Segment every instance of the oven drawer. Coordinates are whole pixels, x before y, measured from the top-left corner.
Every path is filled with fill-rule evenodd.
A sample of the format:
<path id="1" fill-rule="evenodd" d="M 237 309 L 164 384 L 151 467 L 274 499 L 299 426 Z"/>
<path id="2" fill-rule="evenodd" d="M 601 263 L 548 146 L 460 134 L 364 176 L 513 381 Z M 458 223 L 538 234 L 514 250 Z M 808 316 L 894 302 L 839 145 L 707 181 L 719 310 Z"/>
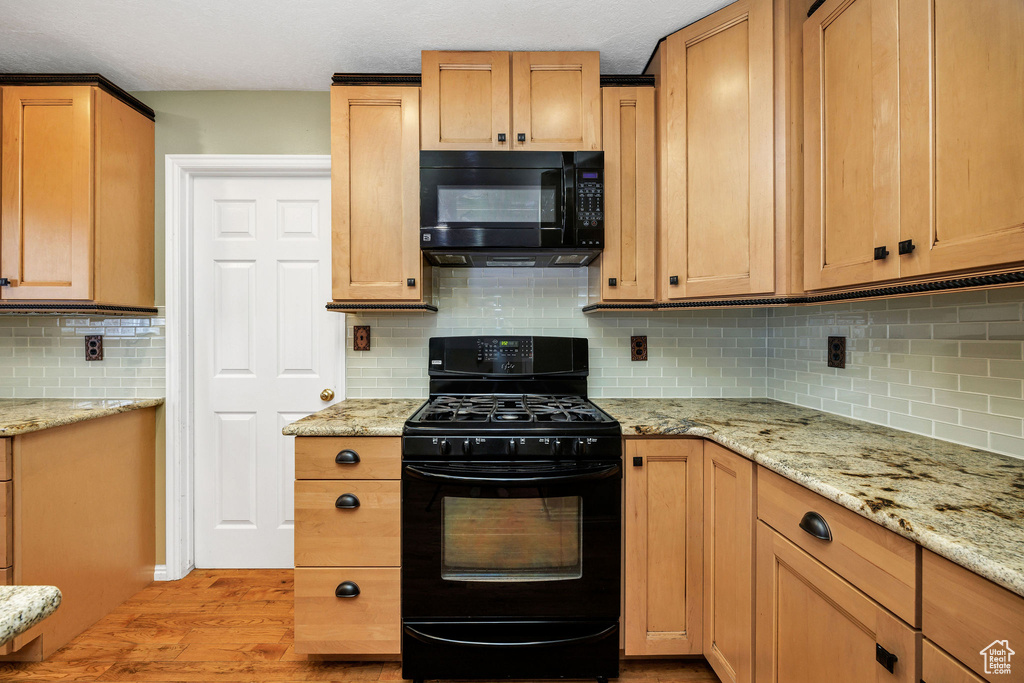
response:
<path id="1" fill-rule="evenodd" d="M 298 437 L 295 441 L 295 479 L 399 479 L 401 475 L 401 437 Z"/>
<path id="2" fill-rule="evenodd" d="M 757 509 L 759 518 L 912 626 L 918 626 L 916 600 L 918 584 L 917 571 L 917 549 L 914 543 L 799 485 L 763 468 L 759 468 Z M 819 523 L 823 519 L 831 534 L 831 541 L 821 540 L 799 525 L 808 514 Z"/>
<path id="3" fill-rule="evenodd" d="M 399 481 L 295 481 L 295 566 L 398 566 L 400 562 L 400 517 L 401 485 Z"/>
<path id="4" fill-rule="evenodd" d="M 296 568 L 294 579 L 295 626 L 294 649 L 298 654 L 336 654 L 381 655 L 399 654 L 401 641 L 400 586 L 400 571 L 397 567 L 379 568 L 333 568 Z M 338 597 L 338 593 L 349 594 L 359 591 L 354 597 Z"/>

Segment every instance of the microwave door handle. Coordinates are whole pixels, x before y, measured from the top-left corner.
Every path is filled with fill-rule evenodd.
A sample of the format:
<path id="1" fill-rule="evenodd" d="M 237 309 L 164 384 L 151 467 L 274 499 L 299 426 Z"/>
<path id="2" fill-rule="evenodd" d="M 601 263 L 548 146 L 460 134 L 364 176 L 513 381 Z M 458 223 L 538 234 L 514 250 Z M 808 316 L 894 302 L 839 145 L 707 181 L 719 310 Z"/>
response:
<path id="1" fill-rule="evenodd" d="M 570 484 L 609 478 L 621 473 L 621 465 L 617 463 L 604 467 L 582 471 L 570 469 L 550 474 L 523 477 L 493 476 L 486 472 L 463 474 L 452 474 L 427 467 L 412 465 L 405 465 L 403 472 L 415 478 L 427 481 L 463 485 L 481 485 L 528 486 L 558 484 Z"/>
<path id="2" fill-rule="evenodd" d="M 562 154 L 562 188 L 563 192 L 562 219 L 563 223 L 562 230 L 562 245 L 569 245 L 570 239 L 576 214 L 576 210 L 575 201 L 571 211 L 568 205 L 570 196 L 570 188 L 571 186 L 575 197 L 575 178 L 571 169 L 575 166 L 566 163 L 569 157 L 567 154 Z"/>

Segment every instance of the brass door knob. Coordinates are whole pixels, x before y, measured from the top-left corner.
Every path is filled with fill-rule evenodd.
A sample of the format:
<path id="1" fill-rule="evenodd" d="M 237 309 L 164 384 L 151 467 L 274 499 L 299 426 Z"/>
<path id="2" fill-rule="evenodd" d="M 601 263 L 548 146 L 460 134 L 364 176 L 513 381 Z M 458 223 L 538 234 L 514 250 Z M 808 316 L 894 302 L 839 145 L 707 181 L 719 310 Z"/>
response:
<path id="1" fill-rule="evenodd" d="M 330 401 L 334 399 L 335 394 L 333 390 L 329 388 L 323 390 L 320 394 L 321 400 L 326 401 Z"/>

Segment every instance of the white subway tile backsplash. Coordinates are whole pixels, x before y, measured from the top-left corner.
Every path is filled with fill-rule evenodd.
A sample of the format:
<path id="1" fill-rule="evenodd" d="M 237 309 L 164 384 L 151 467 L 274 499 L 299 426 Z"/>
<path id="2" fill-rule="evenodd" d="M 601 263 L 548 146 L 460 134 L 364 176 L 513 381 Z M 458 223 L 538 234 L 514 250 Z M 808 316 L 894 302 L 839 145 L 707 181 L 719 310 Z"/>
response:
<path id="1" fill-rule="evenodd" d="M 34 315 L 0 316 L 0 398 L 138 398 L 163 397 L 165 393 L 165 338 L 163 310 L 159 309 L 158 315 L 152 318 L 111 318 L 80 316 L 38 316 Z M 85 361 L 83 336 L 103 334 L 104 361 Z"/>

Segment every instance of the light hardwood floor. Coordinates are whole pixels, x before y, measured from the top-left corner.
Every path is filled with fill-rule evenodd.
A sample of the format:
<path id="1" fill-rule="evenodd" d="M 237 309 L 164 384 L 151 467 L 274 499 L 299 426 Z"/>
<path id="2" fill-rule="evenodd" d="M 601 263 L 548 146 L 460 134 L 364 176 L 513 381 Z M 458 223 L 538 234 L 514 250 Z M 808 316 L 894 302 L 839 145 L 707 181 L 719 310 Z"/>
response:
<path id="1" fill-rule="evenodd" d="M 197 682 L 241 682 L 284 683 L 303 681 L 401 681 L 401 669 L 397 662 L 315 662 L 293 652 L 292 570 L 196 570 L 181 581 L 152 584 L 42 663 L 0 663 L 0 681 L 92 682 L 127 681 L 146 683 Z M 620 681 L 663 683 L 718 682 L 718 678 L 702 660 L 692 661 L 623 661 Z"/>

